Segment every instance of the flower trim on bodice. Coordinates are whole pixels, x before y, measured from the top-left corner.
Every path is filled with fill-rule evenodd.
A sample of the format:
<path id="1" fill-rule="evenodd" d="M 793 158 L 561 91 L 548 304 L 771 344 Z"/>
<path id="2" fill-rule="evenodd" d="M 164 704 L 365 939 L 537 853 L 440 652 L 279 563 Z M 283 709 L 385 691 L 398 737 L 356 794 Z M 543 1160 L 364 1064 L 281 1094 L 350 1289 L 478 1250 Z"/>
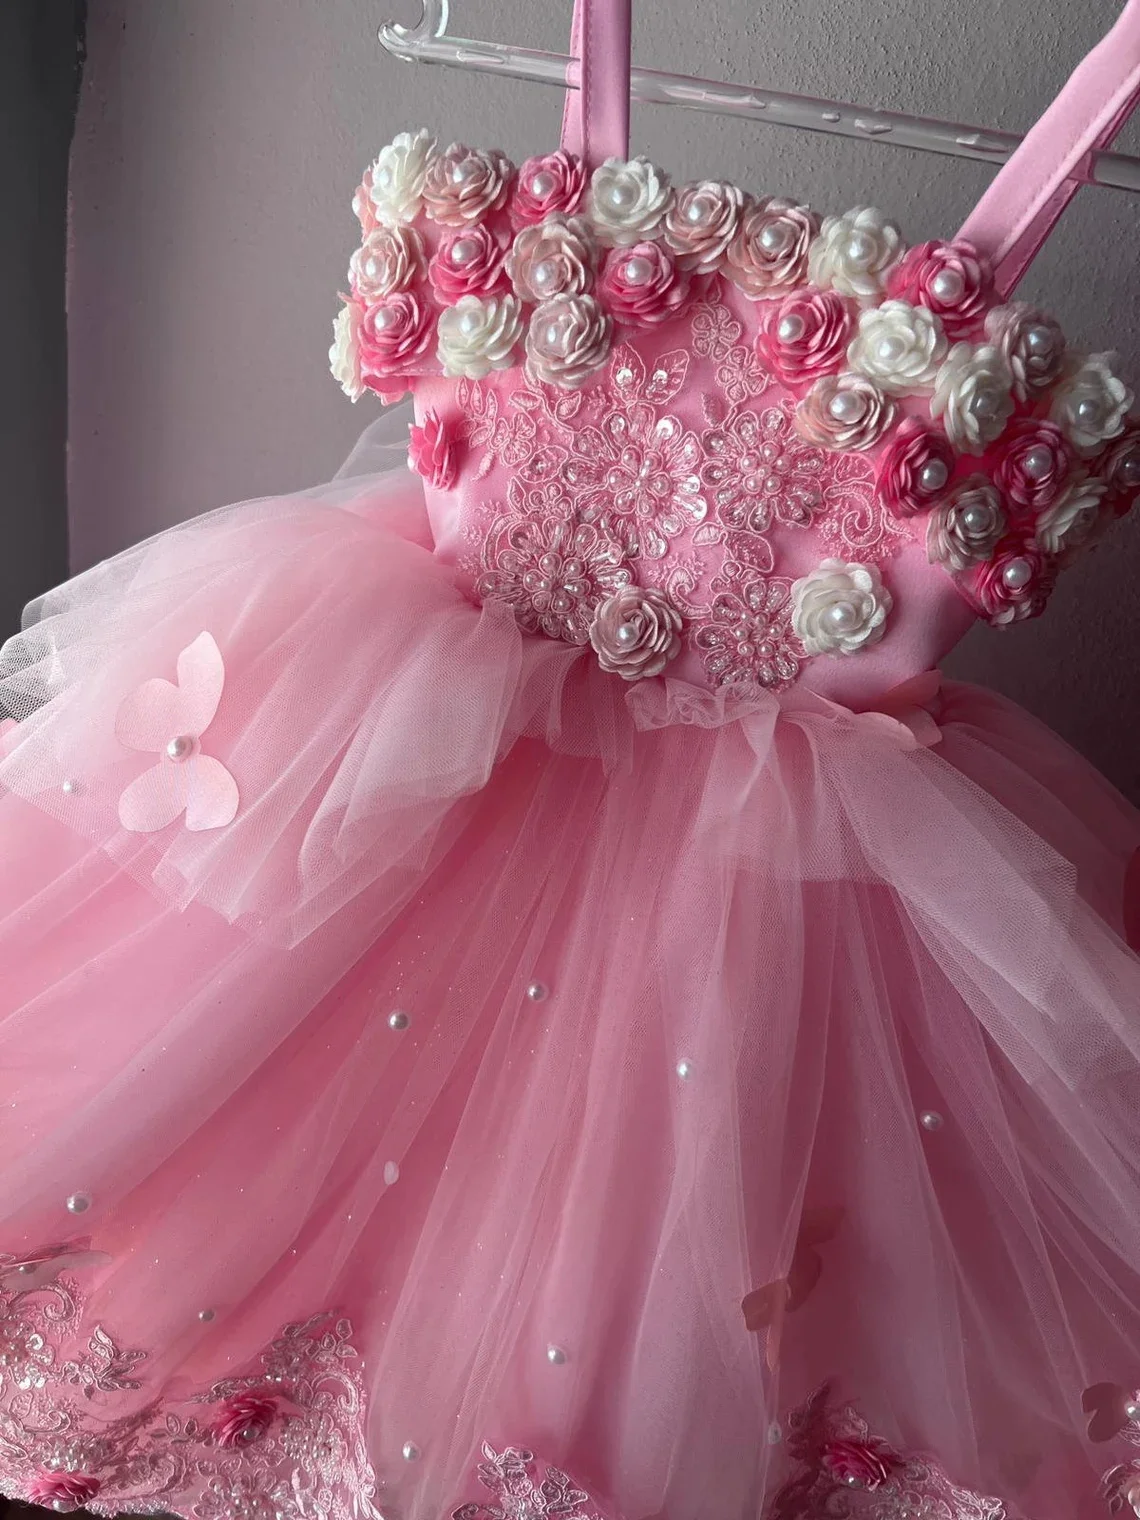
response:
<path id="1" fill-rule="evenodd" d="M 353 202 L 364 236 L 352 258 L 330 357 L 334 373 L 354 402 L 368 390 L 394 401 L 427 376 L 452 377 L 465 421 L 430 414 L 412 429 L 410 465 L 441 491 L 486 472 L 489 457 L 519 473 L 487 521 L 477 594 L 510 601 L 524 626 L 594 648 L 603 667 L 632 680 L 659 673 L 687 639 L 714 682 L 786 686 L 807 657 L 855 653 L 882 638 L 892 606 L 880 561 L 902 542 L 917 540 L 981 618 L 1002 626 L 1042 612 L 1058 571 L 1130 507 L 1140 487 L 1140 422 L 1111 356 L 1073 350 L 1053 319 L 1023 303 L 998 303 L 988 262 L 964 240 L 907 247 L 896 225 L 869 207 L 822 219 L 800 203 L 707 179 L 678 187 L 645 157 L 607 160 L 588 177 L 578 157 L 562 149 L 515 166 L 501 153 L 454 144 L 445 150 L 425 131 L 398 134 L 367 170 Z M 691 354 L 716 355 L 717 415 L 699 436 L 644 394 L 623 409 L 637 339 L 688 317 L 688 345 L 651 362 L 675 395 Z M 797 521 L 821 529 L 835 554 L 798 579 L 774 577 L 767 527 Z M 865 532 L 854 537 L 817 510 L 827 460 L 847 460 Z M 699 606 L 685 596 L 685 554 L 718 535 L 725 551 L 715 585 Z M 754 484 L 770 430 L 779 428 L 799 464 L 765 495 Z M 720 297 L 730 287 L 756 307 L 755 333 L 745 334 Z M 551 461 L 554 510 L 521 504 Z M 505 415 L 489 376 L 522 371 Z M 671 562 L 661 585 L 631 571 L 631 560 Z M 754 405 L 771 384 L 786 392 L 784 407 Z M 752 635 L 763 625 L 778 629 L 758 656 Z M 540 410 L 550 425 L 540 437 L 532 423 Z"/>

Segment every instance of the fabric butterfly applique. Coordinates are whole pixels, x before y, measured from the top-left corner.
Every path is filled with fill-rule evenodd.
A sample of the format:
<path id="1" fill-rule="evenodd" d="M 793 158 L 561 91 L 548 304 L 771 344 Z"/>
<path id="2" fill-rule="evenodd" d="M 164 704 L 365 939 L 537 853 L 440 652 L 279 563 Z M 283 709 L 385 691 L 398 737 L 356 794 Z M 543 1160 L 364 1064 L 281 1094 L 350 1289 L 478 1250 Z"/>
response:
<path id="1" fill-rule="evenodd" d="M 768 1283 L 746 1295 L 741 1304 L 747 1330 L 757 1333 L 766 1332 L 766 1360 L 770 1369 L 774 1370 L 778 1360 L 785 1314 L 799 1308 L 817 1285 L 823 1270 L 823 1260 L 819 1248 L 834 1238 L 843 1220 L 844 1211 L 839 1205 L 805 1211 L 787 1276 Z"/>
<path id="2" fill-rule="evenodd" d="M 202 752 L 200 741 L 217 714 L 225 682 L 225 667 L 219 647 L 210 633 L 203 633 L 177 656 L 177 685 L 160 678 L 148 680 L 122 702 L 116 718 L 115 735 L 128 749 L 160 756 L 158 763 L 137 777 L 121 794 L 118 813 L 123 828 L 136 833 L 158 833 L 185 813 L 185 828 L 195 832 L 223 828 L 235 819 L 239 804 L 238 788 L 232 775 L 220 761 Z"/>

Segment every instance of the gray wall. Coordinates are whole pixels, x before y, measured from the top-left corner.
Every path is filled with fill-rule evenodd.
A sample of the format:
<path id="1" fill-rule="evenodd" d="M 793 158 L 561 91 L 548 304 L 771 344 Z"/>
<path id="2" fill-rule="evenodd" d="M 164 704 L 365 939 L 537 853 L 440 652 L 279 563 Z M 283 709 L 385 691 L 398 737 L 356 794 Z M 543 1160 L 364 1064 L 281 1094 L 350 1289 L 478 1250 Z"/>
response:
<path id="1" fill-rule="evenodd" d="M 74 167 L 71 507 L 77 567 L 157 528 L 224 501 L 313 482 L 332 471 L 373 409 L 348 406 L 324 370 L 331 318 L 356 230 L 348 203 L 362 167 L 399 128 L 420 125 L 521 156 L 556 142 L 561 101 L 550 89 L 395 64 L 373 42 L 376 25 L 393 12 L 410 20 L 416 0 L 100 0 L 94 11 Z M 634 26 L 638 62 L 1024 131 L 1117 12 L 1117 0 L 807 0 L 802 4 L 640 0 Z M 1140 724 L 1136 720 L 1134 588 L 1140 583 L 1140 524 L 1066 577 L 1046 619 L 1002 635 L 978 629 L 954 659 L 953 671 L 998 686 L 1044 716 L 1123 786 L 1140 796 Z M 892 211 L 912 240 L 952 234 L 988 179 L 984 166 L 657 109 L 634 110 L 634 143 L 682 178 L 709 172 L 806 197 L 824 211 L 867 202 Z M 1076 341 L 1124 350 L 1140 378 L 1140 200 L 1096 189 L 1083 193 L 1023 290 L 1056 310 Z M 569 0 L 453 0 L 453 31 L 564 48 Z"/>
<path id="2" fill-rule="evenodd" d="M 78 82 L 82 5 L 76 0 L 4 0 L 0 5 L 0 536 L 0 638 L 15 630 L 23 603 L 66 572 L 66 365 L 65 286 L 67 165 Z"/>

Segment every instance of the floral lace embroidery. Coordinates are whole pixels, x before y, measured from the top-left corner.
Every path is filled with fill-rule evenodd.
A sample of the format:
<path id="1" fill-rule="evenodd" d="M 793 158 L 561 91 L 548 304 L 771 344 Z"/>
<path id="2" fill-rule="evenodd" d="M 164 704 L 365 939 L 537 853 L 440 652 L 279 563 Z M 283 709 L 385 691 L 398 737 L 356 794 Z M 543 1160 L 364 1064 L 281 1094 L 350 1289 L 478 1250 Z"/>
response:
<path id="1" fill-rule="evenodd" d="M 788 1418 L 786 1435 L 788 1452 L 798 1468 L 775 1494 L 765 1520 L 801 1520 L 826 1515 L 831 1520 L 1006 1520 L 1005 1504 L 998 1498 L 983 1496 L 954 1484 L 933 1457 L 900 1454 L 871 1435 L 867 1422 L 850 1406 L 833 1407 L 830 1386 L 826 1384 Z"/>
<path id="2" fill-rule="evenodd" d="M 326 1313 L 285 1327 L 263 1355 L 261 1371 L 216 1382 L 209 1390 L 169 1403 L 157 1398 L 116 1414 L 116 1405 L 143 1386 L 135 1374 L 147 1353 L 121 1349 L 102 1326 L 85 1323 L 85 1298 L 76 1279 L 66 1274 L 23 1291 L 10 1287 L 15 1258 L 0 1257 L 0 1493 L 68 1509 L 81 1505 L 99 1515 L 172 1511 L 207 1520 L 378 1520 L 375 1476 L 364 1445 L 363 1382 L 349 1322 Z"/>
<path id="3" fill-rule="evenodd" d="M 493 1503 L 475 1502 L 464 1504 L 452 1512 L 452 1520 L 545 1520 L 549 1516 L 561 1520 L 600 1520 L 589 1495 L 578 1488 L 564 1472 L 539 1462 L 531 1451 L 510 1447 L 499 1453 L 485 1442 L 481 1448 L 484 1460 L 477 1468 L 479 1482 L 495 1497 Z"/>

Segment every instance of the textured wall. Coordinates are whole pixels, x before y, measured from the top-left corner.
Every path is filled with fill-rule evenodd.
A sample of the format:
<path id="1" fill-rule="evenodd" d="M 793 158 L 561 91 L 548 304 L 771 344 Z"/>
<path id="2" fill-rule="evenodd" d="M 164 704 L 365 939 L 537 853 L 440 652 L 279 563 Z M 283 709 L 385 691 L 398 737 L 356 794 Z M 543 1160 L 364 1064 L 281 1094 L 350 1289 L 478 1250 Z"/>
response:
<path id="1" fill-rule="evenodd" d="M 388 15 L 411 20 L 416 0 L 101 0 L 94 6 L 74 168 L 71 483 L 73 553 L 78 568 L 153 530 L 225 501 L 306 484 L 328 476 L 370 414 L 368 402 L 351 409 L 324 371 L 331 319 L 356 229 L 348 205 L 360 169 L 399 128 L 420 125 L 521 156 L 556 142 L 561 100 L 549 89 L 395 64 L 372 42 L 376 25 Z M 634 23 L 638 62 L 1023 131 L 1117 12 L 1117 0 L 881 0 L 760 6 L 744 0 L 695 7 L 686 0 L 641 0 Z M 1003 634 L 978 629 L 954 657 L 953 672 L 1000 687 L 1040 714 L 1140 798 L 1140 725 L 1137 721 L 1135 585 L 1140 584 L 1140 525 L 1133 524 L 1064 580 L 1046 619 Z M 891 210 L 911 239 L 952 234 L 988 178 L 983 166 L 872 145 L 647 108 L 634 111 L 633 142 L 682 178 L 712 172 L 771 192 L 790 191 L 829 211 L 863 201 Z M 1054 308 L 1076 341 L 1123 351 L 1140 377 L 1139 199 L 1092 189 L 1082 194 L 1021 292 Z M 453 31 L 563 48 L 570 0 L 452 0 Z"/>

